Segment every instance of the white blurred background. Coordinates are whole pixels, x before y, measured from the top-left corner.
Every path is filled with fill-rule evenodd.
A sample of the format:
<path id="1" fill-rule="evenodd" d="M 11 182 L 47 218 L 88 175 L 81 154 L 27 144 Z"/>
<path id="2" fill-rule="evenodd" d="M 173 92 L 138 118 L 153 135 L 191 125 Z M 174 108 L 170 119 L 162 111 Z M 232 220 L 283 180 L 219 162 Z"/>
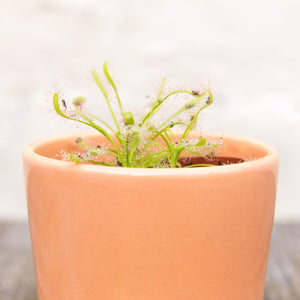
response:
<path id="1" fill-rule="evenodd" d="M 1 114 L 0 123 L 2 135 L 0 139 L 1 159 L 0 219 L 26 219 L 26 203 L 23 181 L 21 153 L 24 146 L 36 139 L 83 129 L 55 118 L 46 95 L 56 81 L 65 84 L 64 93 L 68 96 L 88 96 L 88 105 L 108 117 L 105 105 L 89 75 L 91 68 L 100 68 L 103 62 L 107 59 L 118 84 L 121 96 L 129 108 L 140 108 L 147 102 L 145 96 L 155 91 L 165 72 L 172 83 L 197 83 L 208 79 L 214 88 L 215 104 L 202 115 L 201 124 L 202 129 L 247 136 L 265 141 L 278 149 L 281 161 L 276 213 L 276 221 L 300 220 L 299 174 L 300 160 L 300 45 L 299 37 L 300 19 L 300 2 L 296 0 L 230 0 L 226 1 L 182 0 L 154 0 L 150 1 L 134 0 L 97 1 L 89 0 L 16 0 L 1 2 L 0 17 L 0 88 Z"/>

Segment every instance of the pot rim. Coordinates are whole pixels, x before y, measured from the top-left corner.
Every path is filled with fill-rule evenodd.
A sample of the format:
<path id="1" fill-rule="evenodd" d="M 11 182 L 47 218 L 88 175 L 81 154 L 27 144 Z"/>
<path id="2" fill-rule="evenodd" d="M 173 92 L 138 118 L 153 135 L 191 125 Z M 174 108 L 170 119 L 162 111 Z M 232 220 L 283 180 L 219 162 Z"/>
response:
<path id="1" fill-rule="evenodd" d="M 122 167 L 118 167 L 87 164 L 78 164 L 47 157 L 35 152 L 37 148 L 44 144 L 62 140 L 76 138 L 79 136 L 97 136 L 99 133 L 88 131 L 75 132 L 77 133 L 66 134 L 40 139 L 31 143 L 24 148 L 23 155 L 23 161 L 31 161 L 48 168 L 54 168 L 69 169 L 73 171 L 77 170 L 82 172 L 86 172 L 129 175 L 136 176 L 145 175 L 149 176 L 166 175 L 176 176 L 189 175 L 199 175 L 223 173 L 241 171 L 245 169 L 249 169 L 266 166 L 275 161 L 279 161 L 279 156 L 277 151 L 273 146 L 255 139 L 241 136 L 214 132 L 205 132 L 206 135 L 211 136 L 216 136 L 241 142 L 245 142 L 254 144 L 264 149 L 267 153 L 263 157 L 251 159 L 242 163 L 199 168 L 144 168 Z"/>

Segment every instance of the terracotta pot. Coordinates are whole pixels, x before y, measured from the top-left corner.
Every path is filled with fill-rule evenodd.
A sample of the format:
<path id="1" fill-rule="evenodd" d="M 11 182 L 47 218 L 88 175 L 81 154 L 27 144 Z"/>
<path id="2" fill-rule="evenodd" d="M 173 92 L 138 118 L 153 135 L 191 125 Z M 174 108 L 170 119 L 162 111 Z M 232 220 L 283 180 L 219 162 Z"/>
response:
<path id="1" fill-rule="evenodd" d="M 28 203 L 28 212 L 35 266 L 38 294 L 40 300 L 173 300 L 262 300 L 274 212 L 278 165 L 278 154 L 272 147 L 256 141 L 234 136 L 224 136 L 225 146 L 220 155 L 237 157 L 253 160 L 238 164 L 201 168 L 175 169 L 139 169 L 76 164 L 55 159 L 55 154 L 62 150 L 72 150 L 75 146 L 74 135 L 47 139 L 30 144 L 24 151 L 24 169 Z M 99 139 L 99 135 L 86 137 L 92 140 Z"/>

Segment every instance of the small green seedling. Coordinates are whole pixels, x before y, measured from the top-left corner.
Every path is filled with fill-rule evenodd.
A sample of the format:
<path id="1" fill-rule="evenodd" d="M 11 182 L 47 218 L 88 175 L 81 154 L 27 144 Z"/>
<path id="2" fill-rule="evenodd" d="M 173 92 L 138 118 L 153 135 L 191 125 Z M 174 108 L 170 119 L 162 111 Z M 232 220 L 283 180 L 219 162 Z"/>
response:
<path id="1" fill-rule="evenodd" d="M 78 163 L 87 163 L 98 164 L 106 166 L 113 166 L 143 168 L 165 168 L 207 166 L 211 166 L 208 160 L 207 164 L 192 165 L 184 166 L 181 162 L 182 158 L 196 155 L 204 157 L 213 157 L 220 142 L 209 140 L 202 136 L 189 138 L 191 131 L 195 128 L 199 115 L 202 111 L 213 103 L 213 96 L 211 90 L 207 88 L 200 90 L 194 90 L 178 89 L 166 94 L 164 92 L 166 78 L 163 79 L 160 89 L 148 112 L 139 119 L 130 111 L 125 110 L 120 99 L 116 86 L 107 68 L 107 61 L 103 66 L 104 75 L 114 91 L 119 109 L 119 115 L 116 114 L 112 107 L 110 98 L 106 89 L 98 73 L 93 69 L 92 76 L 104 97 L 114 122 L 114 127 L 87 111 L 84 107 L 86 101 L 84 97 L 77 97 L 73 99 L 72 103 L 67 105 L 65 100 L 59 98 L 57 93 L 53 93 L 53 105 L 56 112 L 61 117 L 87 125 L 95 129 L 106 138 L 107 143 L 100 145 L 90 145 L 81 138 L 77 138 L 76 142 L 80 147 L 80 153 L 65 153 L 65 159 Z M 157 125 L 152 121 L 154 116 L 167 101 L 172 99 L 174 95 L 182 95 L 187 96 L 188 100 L 176 111 Z M 179 125 L 183 128 L 179 137 L 173 135 L 173 129 Z M 188 121 L 182 121 L 180 115 L 188 113 Z"/>

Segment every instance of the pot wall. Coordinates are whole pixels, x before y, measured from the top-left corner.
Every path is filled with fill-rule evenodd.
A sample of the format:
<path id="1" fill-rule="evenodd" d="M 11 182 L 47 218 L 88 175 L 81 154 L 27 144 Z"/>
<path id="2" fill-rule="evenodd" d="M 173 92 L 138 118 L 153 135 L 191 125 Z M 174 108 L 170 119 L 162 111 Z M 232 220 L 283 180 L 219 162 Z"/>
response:
<path id="1" fill-rule="evenodd" d="M 81 165 L 56 160 L 42 155 L 51 157 L 58 147 L 72 144 L 70 137 L 57 140 L 47 140 L 30 145 L 24 152 L 24 167 L 28 204 L 28 210 L 39 300 L 94 300 L 211 300 L 257 300 L 262 300 L 274 212 L 278 163 L 278 157 L 275 150 L 263 144 L 235 137 L 226 137 L 227 147 L 224 151 L 227 155 L 245 151 L 257 160 L 235 165 L 187 169 L 138 169 Z"/>

